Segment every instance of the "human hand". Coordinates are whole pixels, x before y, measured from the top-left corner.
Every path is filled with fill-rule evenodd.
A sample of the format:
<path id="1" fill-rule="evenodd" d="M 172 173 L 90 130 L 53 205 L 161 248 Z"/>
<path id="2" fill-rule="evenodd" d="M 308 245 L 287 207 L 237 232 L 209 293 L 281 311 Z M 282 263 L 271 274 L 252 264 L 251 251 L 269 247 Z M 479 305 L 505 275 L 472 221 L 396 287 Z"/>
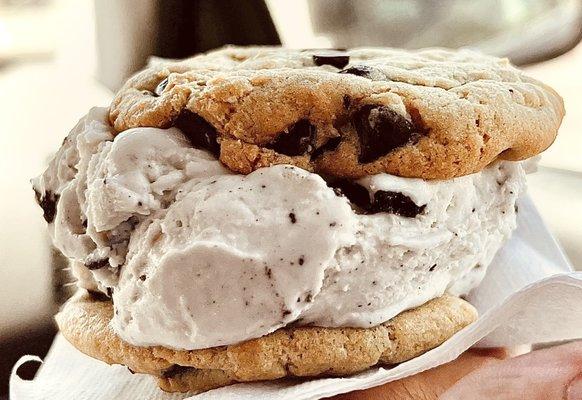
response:
<path id="1" fill-rule="evenodd" d="M 452 362 L 410 377 L 366 390 L 349 393 L 334 397 L 334 400 L 400 400 L 415 399 L 428 400 L 485 399 L 508 400 L 513 399 L 544 400 L 553 399 L 582 400 L 582 341 L 536 351 L 514 358 L 508 358 L 507 352 L 502 349 L 476 349 L 468 351 Z"/>

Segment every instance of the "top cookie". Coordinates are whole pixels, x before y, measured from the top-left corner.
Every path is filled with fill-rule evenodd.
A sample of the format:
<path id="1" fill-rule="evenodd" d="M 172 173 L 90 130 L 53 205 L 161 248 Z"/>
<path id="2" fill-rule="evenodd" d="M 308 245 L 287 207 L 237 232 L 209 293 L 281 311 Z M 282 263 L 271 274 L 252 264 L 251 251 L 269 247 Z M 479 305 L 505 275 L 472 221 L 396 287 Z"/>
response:
<path id="1" fill-rule="evenodd" d="M 275 47 L 229 47 L 181 61 L 154 65 L 131 78 L 117 94 L 110 108 L 110 120 L 117 131 L 140 126 L 167 127 L 174 125 L 182 129 L 194 145 L 213 151 L 230 170 L 245 174 L 261 167 L 284 163 L 333 177 L 354 178 L 384 172 L 400 176 L 430 179 L 446 179 L 479 171 L 496 159 L 521 160 L 538 154 L 553 142 L 564 113 L 563 101 L 553 89 L 513 68 L 508 61 L 463 50 L 430 49 L 415 51 L 388 49 L 354 49 L 347 51 L 319 50 L 294 50 Z"/>

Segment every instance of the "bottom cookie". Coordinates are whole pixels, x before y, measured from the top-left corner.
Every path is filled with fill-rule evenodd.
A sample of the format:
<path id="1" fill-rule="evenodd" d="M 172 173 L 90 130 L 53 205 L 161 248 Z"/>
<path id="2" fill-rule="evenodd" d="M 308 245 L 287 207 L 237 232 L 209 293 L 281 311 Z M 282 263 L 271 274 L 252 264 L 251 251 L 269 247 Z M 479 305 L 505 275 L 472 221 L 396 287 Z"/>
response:
<path id="1" fill-rule="evenodd" d="M 138 347 L 125 342 L 115 334 L 109 325 L 113 312 L 112 301 L 98 299 L 84 291 L 80 291 L 66 303 L 56 317 L 61 332 L 68 341 L 85 354 L 108 363 L 125 365 L 133 372 L 149 374 L 157 377 L 160 388 L 170 392 L 200 392 L 235 383 L 276 379 L 290 377 L 345 376 L 365 370 L 377 364 L 392 365 L 411 359 L 439 345 L 477 318 L 476 310 L 467 302 L 456 297 L 446 295 L 430 301 L 419 307 L 402 313 L 382 325 L 371 328 L 345 328 L 293 327 L 280 329 L 266 336 L 234 345 L 189 351 L 171 349 L 158 346 Z"/>

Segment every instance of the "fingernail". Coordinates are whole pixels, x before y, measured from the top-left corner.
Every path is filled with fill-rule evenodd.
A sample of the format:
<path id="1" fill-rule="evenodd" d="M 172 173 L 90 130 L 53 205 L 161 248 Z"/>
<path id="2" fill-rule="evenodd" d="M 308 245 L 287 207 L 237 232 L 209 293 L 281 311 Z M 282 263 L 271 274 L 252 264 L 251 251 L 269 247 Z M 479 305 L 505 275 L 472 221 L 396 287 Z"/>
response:
<path id="1" fill-rule="evenodd" d="M 567 391 L 567 399 L 570 400 L 582 400 L 582 374 L 576 377 L 569 385 Z"/>

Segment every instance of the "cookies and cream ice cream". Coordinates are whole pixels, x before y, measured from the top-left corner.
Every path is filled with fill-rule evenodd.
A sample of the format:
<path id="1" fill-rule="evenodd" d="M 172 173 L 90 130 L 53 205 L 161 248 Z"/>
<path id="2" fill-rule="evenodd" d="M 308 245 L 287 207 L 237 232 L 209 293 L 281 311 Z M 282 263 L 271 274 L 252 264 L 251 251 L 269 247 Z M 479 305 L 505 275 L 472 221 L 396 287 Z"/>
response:
<path id="1" fill-rule="evenodd" d="M 515 227 L 516 201 L 525 184 L 524 170 L 520 162 L 498 161 L 477 173 L 446 180 L 428 180 L 399 177 L 383 173 L 367 176 L 351 182 L 329 180 L 289 164 L 260 168 L 246 175 L 235 174 L 223 166 L 210 152 L 193 147 L 178 128 L 132 128 L 116 134 L 108 122 L 106 109 L 94 108 L 73 129 L 43 175 L 33 180 L 38 199 L 43 208 L 55 246 L 71 259 L 80 286 L 112 296 L 115 312 L 111 325 L 120 337 L 133 345 L 159 345 L 179 349 L 198 349 L 235 343 L 264 335 L 291 324 L 298 325 L 373 327 L 446 292 L 460 296 L 479 284 L 491 259 Z"/>

